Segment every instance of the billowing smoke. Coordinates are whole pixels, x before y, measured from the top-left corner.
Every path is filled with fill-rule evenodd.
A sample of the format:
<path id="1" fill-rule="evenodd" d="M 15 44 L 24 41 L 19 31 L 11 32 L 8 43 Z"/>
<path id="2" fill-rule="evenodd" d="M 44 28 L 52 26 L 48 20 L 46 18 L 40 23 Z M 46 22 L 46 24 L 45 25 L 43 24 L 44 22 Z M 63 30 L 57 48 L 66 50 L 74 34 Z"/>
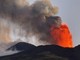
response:
<path id="1" fill-rule="evenodd" d="M 20 40 L 33 44 L 37 46 L 37 45 L 41 45 L 50 44 L 51 41 L 49 37 L 48 30 L 47 32 L 48 27 L 44 24 L 46 20 L 46 16 L 48 16 L 56 14 L 58 12 L 58 8 L 53 6 L 50 2 L 50 0 L 39 0 L 35 2 L 31 5 L 29 5 L 29 3 L 25 0 L 0 0 L 0 31 L 2 30 L 3 32 L 4 33 L 0 34 L 1 37 L 0 38 L 1 41 L 6 42 L 10 42 Z M 2 37 L 4 36 L 8 38 L 6 38 Z"/>

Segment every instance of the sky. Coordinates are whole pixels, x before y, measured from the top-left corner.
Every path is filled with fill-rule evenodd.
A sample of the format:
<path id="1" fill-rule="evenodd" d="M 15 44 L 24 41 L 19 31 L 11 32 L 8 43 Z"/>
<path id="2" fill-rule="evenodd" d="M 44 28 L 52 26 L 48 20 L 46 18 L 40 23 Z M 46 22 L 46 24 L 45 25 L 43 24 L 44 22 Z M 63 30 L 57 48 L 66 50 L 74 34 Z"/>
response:
<path id="1" fill-rule="evenodd" d="M 80 26 L 79 28 L 80 24 L 80 11 L 79 13 L 80 9 L 80 6 L 79 8 L 80 2 L 80 0 L 51 0 L 52 4 L 59 7 L 59 13 L 57 15 L 61 17 L 64 23 L 65 22 L 67 24 L 68 24 L 70 30 L 73 38 L 73 42 L 74 46 L 79 45 L 80 43 Z M 30 3 L 32 3 L 36 0 L 29 0 Z"/>

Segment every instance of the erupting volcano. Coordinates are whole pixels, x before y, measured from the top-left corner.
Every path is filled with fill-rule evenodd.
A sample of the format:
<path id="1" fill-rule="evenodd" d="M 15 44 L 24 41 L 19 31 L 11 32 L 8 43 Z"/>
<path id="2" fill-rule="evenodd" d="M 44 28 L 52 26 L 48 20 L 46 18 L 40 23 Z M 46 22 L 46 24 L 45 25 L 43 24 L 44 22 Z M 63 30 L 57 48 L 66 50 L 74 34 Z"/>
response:
<path id="1" fill-rule="evenodd" d="M 60 22 L 59 18 L 57 21 L 55 18 L 57 16 L 53 16 L 58 12 L 58 7 L 53 6 L 50 1 L 51 0 L 39 0 L 34 2 L 33 4 L 29 5 L 29 3 L 25 0 L 0 0 L 0 42 L 9 43 L 19 40 L 32 44 L 36 46 L 43 45 L 51 45 L 53 44 L 58 45 L 64 47 L 72 47 L 72 39 L 71 34 L 66 24 L 66 26 L 64 25 L 62 25 L 62 19 Z M 56 27 L 58 27 L 54 29 L 54 26 Z M 58 28 L 59 26 L 61 28 Z"/>

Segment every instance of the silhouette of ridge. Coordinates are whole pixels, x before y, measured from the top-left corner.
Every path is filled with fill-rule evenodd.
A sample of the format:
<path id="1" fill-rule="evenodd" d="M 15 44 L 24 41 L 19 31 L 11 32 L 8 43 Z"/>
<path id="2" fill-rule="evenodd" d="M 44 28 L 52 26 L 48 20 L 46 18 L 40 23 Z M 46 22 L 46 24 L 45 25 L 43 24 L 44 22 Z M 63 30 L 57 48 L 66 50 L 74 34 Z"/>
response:
<path id="1" fill-rule="evenodd" d="M 7 49 L 8 50 L 16 51 L 14 50 L 22 51 L 26 50 L 27 51 L 32 49 L 36 47 L 36 46 L 33 45 L 28 43 L 22 42 L 20 42 L 16 44 Z"/>
<path id="2" fill-rule="evenodd" d="M 22 52 L 16 53 L 17 54 L 7 55 L 7 56 L 2 56 L 0 57 L 0 60 L 47 60 L 48 59 L 48 60 L 60 60 L 61 59 L 61 60 L 80 60 L 80 45 L 77 46 L 73 48 L 64 48 L 56 45 L 45 45 L 45 46 L 38 46 L 36 47 L 34 45 L 31 45 L 32 44 L 24 43 L 24 42 L 21 42 L 15 45 L 13 47 L 15 46 L 19 46 L 20 47 L 22 46 L 23 50 L 20 50 L 21 48 L 16 50 L 20 50 Z M 27 48 L 27 49 L 24 49 L 24 48 Z M 24 47 L 25 45 L 26 47 Z M 18 47 L 15 47 L 18 48 Z M 24 47 L 24 48 L 23 47 Z M 13 49 L 14 50 L 14 49 Z"/>

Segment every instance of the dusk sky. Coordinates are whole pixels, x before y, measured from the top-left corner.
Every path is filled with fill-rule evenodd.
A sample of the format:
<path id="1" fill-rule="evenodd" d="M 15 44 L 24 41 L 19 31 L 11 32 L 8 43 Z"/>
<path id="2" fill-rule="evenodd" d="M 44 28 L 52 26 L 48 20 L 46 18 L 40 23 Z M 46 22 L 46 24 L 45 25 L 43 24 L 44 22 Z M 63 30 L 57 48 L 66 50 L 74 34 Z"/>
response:
<path id="1" fill-rule="evenodd" d="M 80 22 L 80 11 L 79 13 L 80 9 L 80 6 L 79 8 L 80 4 L 80 0 L 51 0 L 53 5 L 60 7 L 59 8 L 59 13 L 57 15 L 61 16 L 61 17 L 64 23 L 65 21 L 66 25 L 67 23 L 69 27 L 72 34 L 74 46 L 78 45 L 79 43 L 80 45 L 80 26 L 79 28 Z M 28 0 L 32 3 L 32 2 L 36 0 Z"/>

